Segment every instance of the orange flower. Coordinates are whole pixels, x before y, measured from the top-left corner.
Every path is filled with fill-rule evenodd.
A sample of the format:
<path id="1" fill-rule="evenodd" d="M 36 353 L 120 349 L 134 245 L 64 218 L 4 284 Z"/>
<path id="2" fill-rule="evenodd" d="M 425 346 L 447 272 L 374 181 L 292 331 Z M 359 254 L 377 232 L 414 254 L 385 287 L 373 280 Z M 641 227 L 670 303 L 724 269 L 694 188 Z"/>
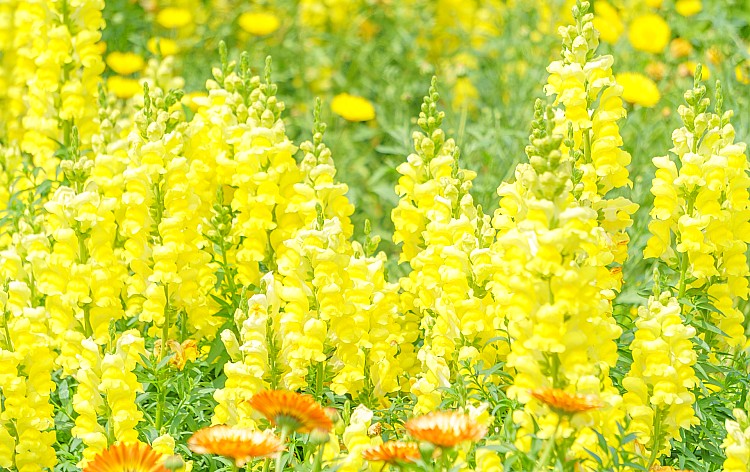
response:
<path id="1" fill-rule="evenodd" d="M 572 394 L 556 388 L 542 388 L 532 390 L 531 395 L 538 400 L 546 404 L 559 413 L 568 414 L 573 414 L 601 408 L 603 405 L 600 399 L 593 395 Z"/>
<path id="2" fill-rule="evenodd" d="M 650 472 L 693 472 L 690 470 L 680 469 L 676 469 L 670 466 L 667 466 L 655 465 L 650 468 Z"/>
<path id="3" fill-rule="evenodd" d="M 262 414 L 273 424 L 292 431 L 307 433 L 317 429 L 329 432 L 333 427 L 333 423 L 326 411 L 311 396 L 289 391 L 264 391 L 254 395 L 247 403 Z"/>
<path id="4" fill-rule="evenodd" d="M 440 447 L 452 447 L 464 441 L 478 441 L 486 435 L 487 431 L 486 427 L 478 423 L 467 415 L 449 411 L 436 411 L 407 421 L 404 426 L 411 436 L 420 441 L 426 441 Z"/>
<path id="5" fill-rule="evenodd" d="M 258 431 L 245 428 L 235 428 L 225 425 L 216 425 L 196 431 L 188 441 L 189 448 L 194 452 L 201 454 L 214 454 L 233 459 L 238 467 L 242 467 L 246 463 L 255 458 L 273 456 L 283 451 L 284 447 L 279 438 L 269 431 Z"/>
<path id="6" fill-rule="evenodd" d="M 396 464 L 402 462 L 413 462 L 421 456 L 417 442 L 413 443 L 398 441 L 389 441 L 382 444 L 365 449 L 362 453 L 363 458 L 368 461 L 373 462 L 381 461 L 390 464 Z"/>
<path id="7" fill-rule="evenodd" d="M 167 472 L 167 469 L 162 466 L 162 455 L 156 452 L 147 444 L 136 442 L 137 443 L 123 444 L 121 443 L 110 447 L 102 452 L 96 455 L 94 459 L 86 465 L 83 472 Z"/>

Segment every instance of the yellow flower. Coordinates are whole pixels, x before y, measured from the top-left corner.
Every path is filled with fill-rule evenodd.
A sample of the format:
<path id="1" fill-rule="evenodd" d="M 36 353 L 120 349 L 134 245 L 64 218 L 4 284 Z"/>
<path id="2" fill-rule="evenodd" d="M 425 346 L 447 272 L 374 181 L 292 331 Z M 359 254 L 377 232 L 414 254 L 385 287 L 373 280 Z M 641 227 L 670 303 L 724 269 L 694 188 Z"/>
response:
<path id="1" fill-rule="evenodd" d="M 623 88 L 623 99 L 629 103 L 636 104 L 646 107 L 653 107 L 658 103 L 661 97 L 655 82 L 649 78 L 639 73 L 625 72 L 616 75 L 616 80 Z"/>
<path id="2" fill-rule="evenodd" d="M 107 65 L 115 72 L 122 75 L 129 75 L 141 71 L 145 65 L 144 59 L 138 54 L 131 52 L 112 52 L 107 56 L 106 61 Z"/>
<path id="3" fill-rule="evenodd" d="M 679 65 L 678 71 L 679 75 L 685 77 L 693 77 L 695 74 L 697 63 L 693 61 L 687 61 Z M 702 80 L 706 80 L 710 79 L 711 75 L 710 69 L 705 65 L 703 65 L 702 70 Z"/>
<path id="4" fill-rule="evenodd" d="M 193 21 L 193 14 L 188 10 L 183 8 L 167 7 L 162 10 L 157 14 L 156 19 L 157 23 L 163 27 L 169 29 L 174 29 L 186 26 Z"/>
<path id="5" fill-rule="evenodd" d="M 663 79 L 666 74 L 666 67 L 664 63 L 660 62 L 652 62 L 647 65 L 645 69 L 646 74 L 654 80 L 659 81 Z"/>
<path id="6" fill-rule="evenodd" d="M 138 80 L 119 76 L 112 76 L 107 79 L 107 89 L 111 92 L 118 98 L 127 99 L 141 92 L 142 88 Z"/>
<path id="7" fill-rule="evenodd" d="M 624 29 L 624 26 L 618 11 L 610 4 L 604 1 L 599 1 L 594 4 L 595 14 L 593 22 L 594 26 L 600 33 L 600 39 L 611 44 L 616 43 L 619 39 Z"/>
<path id="8" fill-rule="evenodd" d="M 179 52 L 179 48 L 177 44 L 174 40 L 166 38 L 160 37 L 152 37 L 147 42 L 147 47 L 148 51 L 155 55 L 166 56 L 174 55 Z"/>
<path id="9" fill-rule="evenodd" d="M 629 27 L 628 37 L 634 48 L 638 50 L 657 54 L 662 52 L 667 45 L 670 39 L 671 33 L 670 27 L 662 17 L 656 14 L 644 14 L 634 19 Z"/>
<path id="10" fill-rule="evenodd" d="M 693 50 L 691 43 L 687 40 L 683 38 L 676 38 L 670 42 L 670 52 L 673 57 L 677 59 L 685 58 L 691 54 Z"/>
<path id="11" fill-rule="evenodd" d="M 334 113 L 342 117 L 348 121 L 355 122 L 369 121 L 375 118 L 375 111 L 372 103 L 363 97 L 351 95 L 346 93 L 342 93 L 334 97 L 331 103 L 331 108 Z"/>
<path id="12" fill-rule="evenodd" d="M 239 26 L 246 32 L 256 36 L 263 36 L 268 35 L 279 29 L 280 21 L 278 17 L 272 13 L 264 12 L 246 12 L 241 15 L 238 20 Z"/>
<path id="13" fill-rule="evenodd" d="M 683 16 L 692 16 L 702 11 L 702 0 L 677 0 L 675 8 L 678 13 Z"/>
<path id="14" fill-rule="evenodd" d="M 746 60 L 735 67 L 735 74 L 737 81 L 741 83 L 746 85 L 750 84 L 750 60 Z"/>

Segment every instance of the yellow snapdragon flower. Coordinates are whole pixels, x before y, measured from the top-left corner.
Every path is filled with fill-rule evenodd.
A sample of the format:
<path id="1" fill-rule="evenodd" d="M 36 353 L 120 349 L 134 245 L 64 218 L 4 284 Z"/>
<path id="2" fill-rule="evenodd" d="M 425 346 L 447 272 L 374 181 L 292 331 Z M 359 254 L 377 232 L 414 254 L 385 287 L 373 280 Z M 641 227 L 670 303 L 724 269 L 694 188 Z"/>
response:
<path id="1" fill-rule="evenodd" d="M 698 419 L 693 412 L 694 396 L 690 389 L 698 383 L 693 367 L 697 359 L 691 340 L 695 333 L 695 328 L 685 325 L 680 315 L 681 310 L 676 298 L 668 292 L 649 298 L 648 306 L 639 309 L 634 340 L 631 345 L 633 360 L 630 370 L 622 382 L 626 392 L 623 398 L 624 405 L 632 419 L 631 430 L 638 435 L 638 441 L 645 446 L 647 451 L 653 451 L 653 457 L 669 454 L 671 438 L 680 438 L 680 430 L 698 424 Z"/>
<path id="2" fill-rule="evenodd" d="M 741 409 L 737 408 L 733 410 L 734 420 L 726 419 L 726 425 L 727 435 L 721 446 L 727 456 L 722 466 L 725 472 L 746 472 L 750 466 L 750 423 L 746 412 Z"/>

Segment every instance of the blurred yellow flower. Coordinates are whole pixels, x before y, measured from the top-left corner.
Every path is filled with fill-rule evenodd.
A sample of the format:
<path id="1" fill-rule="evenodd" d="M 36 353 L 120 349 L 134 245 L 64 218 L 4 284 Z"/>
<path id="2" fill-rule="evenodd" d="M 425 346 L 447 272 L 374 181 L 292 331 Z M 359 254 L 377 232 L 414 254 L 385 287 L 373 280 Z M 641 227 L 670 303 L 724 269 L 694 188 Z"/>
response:
<path id="1" fill-rule="evenodd" d="M 595 10 L 595 16 L 593 22 L 594 26 L 600 33 L 600 39 L 606 42 L 613 44 L 617 42 L 622 34 L 624 29 L 624 25 L 617 10 L 610 4 L 604 1 L 597 1 L 594 6 Z"/>
<path id="2" fill-rule="evenodd" d="M 677 0 L 675 8 L 678 13 L 683 16 L 692 16 L 702 11 L 702 0 Z"/>
<path id="3" fill-rule="evenodd" d="M 459 110 L 466 106 L 467 111 L 472 111 L 476 110 L 479 96 L 478 92 L 476 88 L 468 77 L 459 77 L 456 81 L 453 88 L 453 96 L 452 105 L 454 110 Z"/>
<path id="4" fill-rule="evenodd" d="M 104 54 L 107 50 L 107 45 L 105 41 L 99 41 L 96 45 L 97 50 L 100 55 L 104 55 Z"/>
<path id="5" fill-rule="evenodd" d="M 633 104 L 637 104 L 646 107 L 653 107 L 660 101 L 660 93 L 655 82 L 649 78 L 639 73 L 626 72 L 615 75 L 616 80 L 623 88 L 623 100 Z"/>
<path id="6" fill-rule="evenodd" d="M 196 91 L 185 94 L 180 102 L 194 112 L 197 112 L 201 106 L 207 107 L 210 103 L 208 96 L 205 92 Z"/>
<path id="7" fill-rule="evenodd" d="M 112 76 L 107 79 L 107 89 L 118 98 L 127 99 L 141 92 L 142 88 L 138 80 L 120 76 Z"/>
<path id="8" fill-rule="evenodd" d="M 276 31 L 280 26 L 280 20 L 276 15 L 266 12 L 246 12 L 241 15 L 238 20 L 239 26 L 246 32 L 256 36 L 262 36 L 270 34 Z"/>
<path id="9" fill-rule="evenodd" d="M 179 48 L 177 44 L 174 40 L 166 38 L 160 37 L 152 37 L 147 42 L 147 47 L 148 51 L 155 55 L 165 56 L 169 56 L 177 54 L 179 52 Z"/>
<path id="10" fill-rule="evenodd" d="M 678 71 L 679 75 L 685 77 L 690 77 L 694 76 L 696 71 L 697 63 L 693 61 L 687 61 L 679 65 Z M 702 72 L 702 80 L 708 80 L 711 76 L 711 72 L 709 68 L 703 63 Z"/>
<path id="11" fill-rule="evenodd" d="M 676 38 L 670 42 L 670 53 L 674 58 L 679 59 L 684 58 L 688 56 L 693 52 L 693 48 L 689 41 L 683 38 Z"/>
<path id="12" fill-rule="evenodd" d="M 746 85 L 750 85 L 750 60 L 746 60 L 735 67 L 735 75 L 737 80 L 741 83 Z"/>
<path id="13" fill-rule="evenodd" d="M 666 66 L 661 62 L 651 62 L 646 66 L 645 70 L 646 74 L 654 80 L 659 81 L 663 79 L 666 74 Z"/>
<path id="14" fill-rule="evenodd" d="M 709 62 L 714 65 L 717 65 L 721 63 L 724 57 L 720 49 L 716 46 L 711 46 L 706 52 L 706 57 Z"/>
<path id="15" fill-rule="evenodd" d="M 644 14 L 634 19 L 630 25 L 628 36 L 631 43 L 635 49 L 657 54 L 662 52 L 669 42 L 671 34 L 670 27 L 662 17 L 656 14 Z"/>
<path id="16" fill-rule="evenodd" d="M 169 29 L 174 29 L 183 27 L 189 25 L 193 20 L 193 14 L 188 10 L 183 8 L 171 7 L 166 7 L 157 14 L 156 19 L 157 23 L 163 27 Z"/>
<path id="17" fill-rule="evenodd" d="M 107 65 L 116 73 L 122 75 L 129 75 L 142 70 L 145 65 L 144 59 L 138 54 L 131 52 L 111 52 L 106 58 Z"/>
<path id="18" fill-rule="evenodd" d="M 334 113 L 342 117 L 348 121 L 355 122 L 369 121 L 375 118 L 375 111 L 372 103 L 363 97 L 351 95 L 346 93 L 342 93 L 334 97 L 331 103 L 331 108 Z"/>

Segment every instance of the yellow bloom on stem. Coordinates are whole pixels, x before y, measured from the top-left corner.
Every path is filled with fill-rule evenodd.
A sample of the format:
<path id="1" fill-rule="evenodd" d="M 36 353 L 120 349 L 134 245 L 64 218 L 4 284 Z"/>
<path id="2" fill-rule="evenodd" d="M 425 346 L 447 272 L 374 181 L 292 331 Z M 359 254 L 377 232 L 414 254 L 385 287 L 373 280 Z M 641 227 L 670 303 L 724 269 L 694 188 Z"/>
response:
<path id="1" fill-rule="evenodd" d="M 93 461 L 89 462 L 82 472 L 167 472 L 167 470 L 162 464 L 162 455 L 156 452 L 147 444 L 138 442 L 128 444 L 120 443 L 110 447 L 96 456 Z"/>
<path id="2" fill-rule="evenodd" d="M 624 24 L 617 9 L 609 3 L 605 1 L 598 1 L 594 4 L 595 16 L 593 22 L 594 26 L 600 33 L 600 39 L 608 43 L 613 44 L 617 42 L 621 36 L 624 30 Z"/>
<path id="3" fill-rule="evenodd" d="M 145 66 L 145 60 L 139 55 L 132 52 L 122 52 L 116 51 L 107 55 L 106 60 L 107 65 L 116 73 L 122 75 L 129 75 L 141 71 Z"/>
<path id="4" fill-rule="evenodd" d="M 407 432 L 415 439 L 428 442 L 439 447 L 450 448 L 466 441 L 477 442 L 487 434 L 487 427 L 477 422 L 468 415 L 452 411 L 435 411 L 422 416 L 410 419 L 404 425 Z"/>
<path id="5" fill-rule="evenodd" d="M 683 38 L 674 38 L 670 43 L 670 53 L 674 58 L 679 59 L 687 57 L 693 52 L 693 48 L 691 44 L 687 39 Z"/>
<path id="6" fill-rule="evenodd" d="M 156 19 L 157 23 L 163 27 L 169 29 L 174 29 L 183 27 L 189 25 L 193 20 L 193 16 L 191 12 L 184 8 L 168 7 L 163 9 L 157 14 Z"/>
<path id="7" fill-rule="evenodd" d="M 151 37 L 147 42 L 147 47 L 148 51 L 155 55 L 164 56 L 176 55 L 179 51 L 179 47 L 175 41 L 171 39 L 162 37 Z"/>
<path id="8" fill-rule="evenodd" d="M 671 35 L 670 27 L 662 17 L 656 14 L 651 13 L 639 16 L 632 21 L 629 28 L 628 37 L 634 48 L 638 50 L 657 54 L 662 52 L 669 42 Z"/>
<path id="9" fill-rule="evenodd" d="M 675 7 L 676 11 L 681 15 L 687 17 L 692 16 L 702 11 L 702 0 L 677 0 Z"/>
<path id="10" fill-rule="evenodd" d="M 265 36 L 277 31 L 280 26 L 280 20 L 275 14 L 268 12 L 244 12 L 238 19 L 239 26 L 247 33 L 257 36 Z"/>
<path id="11" fill-rule="evenodd" d="M 616 80 L 623 88 L 623 92 L 622 99 L 630 103 L 640 105 L 646 107 L 653 107 L 658 103 L 661 97 L 656 83 L 651 79 L 639 73 L 629 72 L 616 74 Z"/>
<path id="12" fill-rule="evenodd" d="M 107 89 L 117 97 L 123 99 L 127 99 L 133 97 L 133 96 L 142 92 L 142 87 L 139 81 L 135 79 L 118 76 L 112 76 L 107 79 Z"/>
<path id="13" fill-rule="evenodd" d="M 746 60 L 735 67 L 735 76 L 738 82 L 746 85 L 750 84 L 750 60 Z"/>
<path id="14" fill-rule="evenodd" d="M 233 459 L 237 467 L 242 467 L 252 459 L 275 456 L 286 449 L 280 439 L 270 431 L 260 431 L 243 428 L 234 428 L 224 425 L 214 425 L 195 432 L 188 441 L 189 448 L 194 452 L 201 454 L 214 454 Z"/>
<path id="15" fill-rule="evenodd" d="M 371 102 L 364 98 L 359 96 L 351 95 L 347 93 L 342 93 L 334 97 L 331 103 L 331 108 L 334 113 L 342 117 L 348 121 L 357 122 L 369 121 L 375 118 L 375 110 Z"/>
<path id="16" fill-rule="evenodd" d="M 724 463 L 722 468 L 724 472 L 746 472 L 750 466 L 750 423 L 748 420 L 747 413 L 743 410 L 738 408 L 733 410 L 734 420 L 727 419 L 725 425 L 726 425 L 727 435 L 721 446 L 726 456 Z"/>

